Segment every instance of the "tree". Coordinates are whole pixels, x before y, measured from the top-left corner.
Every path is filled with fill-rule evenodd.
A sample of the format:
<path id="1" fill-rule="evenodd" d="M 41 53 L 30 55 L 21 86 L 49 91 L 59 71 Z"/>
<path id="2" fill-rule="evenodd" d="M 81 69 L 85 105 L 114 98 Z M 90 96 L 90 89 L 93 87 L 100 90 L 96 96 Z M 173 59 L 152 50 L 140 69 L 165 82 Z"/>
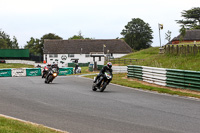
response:
<path id="1" fill-rule="evenodd" d="M 185 26 L 186 29 L 200 29 L 200 7 L 195 7 L 189 10 L 185 10 L 182 12 L 181 13 L 182 15 L 181 16 L 185 18 L 182 20 L 176 20 L 178 24 L 181 24 L 181 26 Z"/>
<path id="2" fill-rule="evenodd" d="M 68 40 L 77 39 L 84 39 L 84 37 L 82 35 L 81 31 L 79 31 L 78 35 L 75 35 L 69 38 L 68 39 Z"/>
<path id="3" fill-rule="evenodd" d="M 135 50 L 138 50 L 147 48 L 151 47 L 152 40 L 153 38 L 152 34 L 153 32 L 151 28 L 148 23 L 146 23 L 142 20 L 139 18 L 133 18 L 135 19 L 131 19 L 133 20 L 129 22 L 128 23 L 125 27 L 126 28 L 122 30 L 121 34 L 128 45 Z"/>
<path id="4" fill-rule="evenodd" d="M 180 35 L 180 39 L 179 37 L 180 42 L 182 42 L 186 33 L 186 30 L 183 24 L 182 27 L 179 31 Z"/>
<path id="5" fill-rule="evenodd" d="M 79 39 L 86 39 L 91 40 L 93 38 L 90 38 L 86 37 L 88 38 L 84 38 L 80 30 L 78 34 L 79 35 L 75 35 L 69 38 L 68 39 L 68 40 Z"/>
<path id="6" fill-rule="evenodd" d="M 12 49 L 19 49 L 18 42 L 17 43 L 17 39 L 14 35 L 12 43 Z"/>
<path id="7" fill-rule="evenodd" d="M 7 47 L 7 43 L 4 39 L 0 38 L 0 49 L 6 49 Z"/>
<path id="8" fill-rule="evenodd" d="M 36 39 L 38 38 L 34 39 L 35 38 L 31 37 L 30 41 L 27 42 L 27 46 L 26 44 L 25 47 L 27 49 L 29 49 L 30 53 L 34 54 L 35 55 L 43 55 L 43 51 L 44 39 L 63 39 L 57 35 L 56 35 L 52 33 L 49 33 L 44 35 L 40 38 L 42 39 Z"/>
<path id="9" fill-rule="evenodd" d="M 9 49 L 19 49 L 18 42 L 17 43 L 17 39 L 14 35 L 13 40 L 11 40 L 9 35 L 8 35 L 3 31 L 0 30 L 0 48 Z"/>
<path id="10" fill-rule="evenodd" d="M 27 41 L 27 45 L 24 46 L 25 49 L 29 49 L 29 52 L 33 54 L 36 54 L 35 49 L 35 39 L 32 37 L 31 36 L 30 41 Z"/>
<path id="11" fill-rule="evenodd" d="M 166 34 L 165 32 L 165 38 L 169 43 L 171 39 L 171 34 L 172 32 L 168 30 Z"/>

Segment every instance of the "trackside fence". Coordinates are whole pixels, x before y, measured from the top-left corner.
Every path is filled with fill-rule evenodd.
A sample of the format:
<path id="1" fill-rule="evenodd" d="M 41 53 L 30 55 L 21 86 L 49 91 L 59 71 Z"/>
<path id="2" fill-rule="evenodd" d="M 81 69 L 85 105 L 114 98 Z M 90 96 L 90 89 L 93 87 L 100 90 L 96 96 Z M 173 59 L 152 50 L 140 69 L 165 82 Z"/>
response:
<path id="1" fill-rule="evenodd" d="M 113 73 L 126 73 L 127 71 L 127 66 L 112 66 Z"/>
<path id="2" fill-rule="evenodd" d="M 42 74 L 42 72 L 43 68 L 14 68 L 12 69 L 0 69 L 0 77 L 18 77 L 33 76 L 41 76 Z M 65 68 L 60 68 L 59 71 L 59 76 L 63 76 L 73 74 L 73 67 L 63 67 Z"/>
<path id="3" fill-rule="evenodd" d="M 186 70 L 170 69 L 161 68 L 151 67 L 141 66 L 133 65 L 129 65 L 127 69 L 128 70 L 127 77 L 131 78 L 135 78 L 141 80 L 151 83 L 163 86 L 186 89 L 196 90 L 200 91 L 200 71 L 190 71 Z"/>

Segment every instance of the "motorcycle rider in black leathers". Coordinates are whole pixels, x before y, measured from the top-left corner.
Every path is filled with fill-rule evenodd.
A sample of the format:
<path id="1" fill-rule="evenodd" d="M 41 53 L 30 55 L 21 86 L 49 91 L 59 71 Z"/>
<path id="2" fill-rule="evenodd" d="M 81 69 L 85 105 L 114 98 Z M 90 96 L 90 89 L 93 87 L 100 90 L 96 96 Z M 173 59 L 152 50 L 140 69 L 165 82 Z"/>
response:
<path id="1" fill-rule="evenodd" d="M 54 68 L 58 69 L 57 70 L 58 75 L 59 73 L 59 68 L 57 64 L 54 64 L 50 66 L 48 70 L 48 73 L 45 79 L 45 82 L 47 82 L 47 80 L 50 74 L 49 71 L 53 69 Z"/>
<path id="2" fill-rule="evenodd" d="M 113 77 L 112 72 L 112 63 L 110 62 L 108 62 L 107 65 L 102 68 L 100 72 L 95 79 L 94 83 L 96 83 L 97 80 L 102 76 L 104 77 L 102 78 L 107 78 L 105 76 L 105 72 L 107 72 L 108 70 Z M 103 79 L 99 81 L 96 85 L 99 87 Z M 109 83 L 111 80 L 107 83 L 109 84 Z"/>

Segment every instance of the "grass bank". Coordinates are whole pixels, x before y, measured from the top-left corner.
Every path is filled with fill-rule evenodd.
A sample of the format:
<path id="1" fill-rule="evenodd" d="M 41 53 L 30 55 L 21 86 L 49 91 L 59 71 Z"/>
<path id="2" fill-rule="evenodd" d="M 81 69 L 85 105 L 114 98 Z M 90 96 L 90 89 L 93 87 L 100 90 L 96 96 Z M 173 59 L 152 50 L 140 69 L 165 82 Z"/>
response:
<path id="1" fill-rule="evenodd" d="M 127 58 L 143 59 L 145 60 L 134 62 L 133 66 L 134 65 L 149 66 L 154 67 L 165 68 L 176 69 L 187 70 L 200 71 L 200 54 L 195 55 L 175 55 L 159 54 L 159 47 L 153 47 L 146 49 L 126 55 L 120 59 Z M 119 64 L 122 65 L 131 65 L 129 64 Z"/>

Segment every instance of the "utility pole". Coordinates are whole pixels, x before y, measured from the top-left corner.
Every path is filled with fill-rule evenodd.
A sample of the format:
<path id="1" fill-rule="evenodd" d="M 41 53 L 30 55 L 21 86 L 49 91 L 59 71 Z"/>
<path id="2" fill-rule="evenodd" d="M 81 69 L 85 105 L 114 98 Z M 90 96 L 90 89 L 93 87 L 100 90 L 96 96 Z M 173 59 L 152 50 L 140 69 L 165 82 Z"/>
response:
<path id="1" fill-rule="evenodd" d="M 104 54 L 104 47 L 106 47 L 105 43 L 104 45 L 103 43 L 103 56 Z"/>
<path id="2" fill-rule="evenodd" d="M 163 28 L 163 24 L 158 24 L 159 31 L 159 35 L 160 45 L 160 49 L 159 47 L 160 52 L 158 53 L 163 54 L 164 52 L 164 48 L 161 47 L 161 39 L 160 30 L 164 29 Z"/>
<path id="3" fill-rule="evenodd" d="M 163 24 L 158 24 L 159 31 L 159 35 L 160 45 L 161 48 L 161 39 L 160 30 L 164 29 L 163 28 Z"/>

